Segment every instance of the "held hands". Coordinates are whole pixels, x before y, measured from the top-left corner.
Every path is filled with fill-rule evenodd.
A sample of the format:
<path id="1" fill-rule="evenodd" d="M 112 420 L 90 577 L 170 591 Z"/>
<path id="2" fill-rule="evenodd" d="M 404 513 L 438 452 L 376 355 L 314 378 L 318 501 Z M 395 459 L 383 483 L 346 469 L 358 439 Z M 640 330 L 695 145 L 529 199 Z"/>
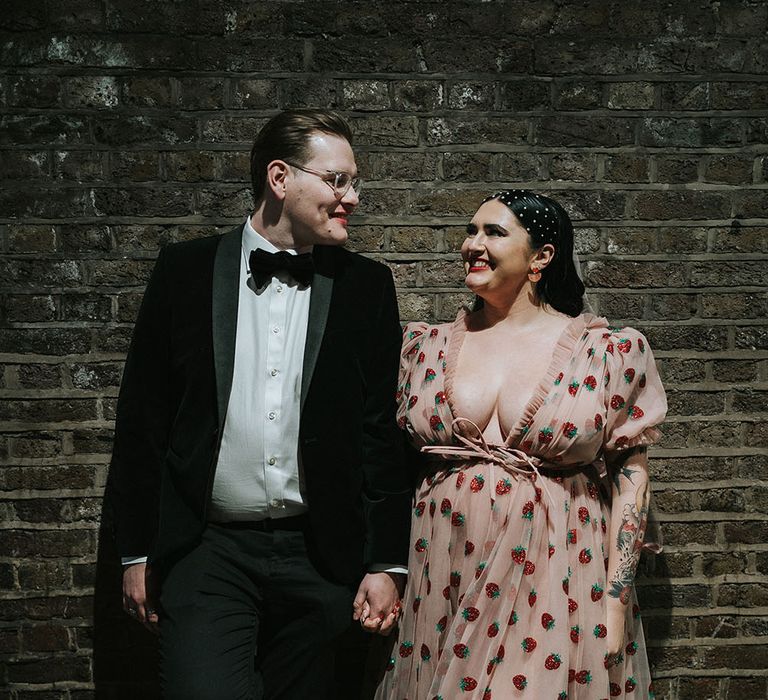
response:
<path id="1" fill-rule="evenodd" d="M 384 635 L 388 635 L 394 627 L 400 613 L 400 598 L 403 592 L 406 578 L 404 574 L 386 572 L 368 573 L 363 579 L 353 603 L 353 620 L 360 622 L 362 628 L 367 631 Z"/>
<path id="2" fill-rule="evenodd" d="M 123 608 L 127 614 L 140 622 L 150 631 L 155 634 L 159 634 L 159 618 L 156 610 L 154 586 L 150 568 L 144 563 L 138 563 L 125 566 L 123 572 L 122 596 Z"/>

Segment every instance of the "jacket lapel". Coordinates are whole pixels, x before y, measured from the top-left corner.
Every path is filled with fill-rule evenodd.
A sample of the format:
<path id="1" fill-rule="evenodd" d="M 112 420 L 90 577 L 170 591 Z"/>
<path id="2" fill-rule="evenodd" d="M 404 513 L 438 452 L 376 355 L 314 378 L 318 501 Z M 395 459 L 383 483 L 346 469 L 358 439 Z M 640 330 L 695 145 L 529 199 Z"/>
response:
<path id="1" fill-rule="evenodd" d="M 301 390 L 300 409 L 303 408 L 316 364 L 325 329 L 329 311 L 333 288 L 333 271 L 332 256 L 323 246 L 316 246 L 314 251 L 315 265 L 315 270 L 312 281 L 308 324 L 304 355 Z"/>
<path id="2" fill-rule="evenodd" d="M 232 385 L 233 377 L 239 293 L 242 236 L 243 226 L 239 226 L 223 236 L 218 246 L 214 263 L 212 298 L 212 326 L 219 426 L 220 432 L 223 427 Z"/>

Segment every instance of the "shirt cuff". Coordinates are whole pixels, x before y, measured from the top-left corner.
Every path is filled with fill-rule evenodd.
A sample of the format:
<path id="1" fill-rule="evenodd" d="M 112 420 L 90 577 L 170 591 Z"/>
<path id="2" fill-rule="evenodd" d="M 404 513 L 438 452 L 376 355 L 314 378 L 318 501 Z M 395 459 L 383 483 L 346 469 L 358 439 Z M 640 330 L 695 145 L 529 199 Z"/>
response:
<path id="1" fill-rule="evenodd" d="M 394 573 L 406 575 L 409 573 L 407 567 L 401 564 L 381 563 L 373 563 L 368 568 L 369 573 L 379 573 L 383 572 L 388 573 Z"/>
<path id="2" fill-rule="evenodd" d="M 126 566 L 134 564 L 142 563 L 146 563 L 148 558 L 147 556 L 132 556 L 128 557 L 122 557 L 121 560 L 123 566 Z"/>

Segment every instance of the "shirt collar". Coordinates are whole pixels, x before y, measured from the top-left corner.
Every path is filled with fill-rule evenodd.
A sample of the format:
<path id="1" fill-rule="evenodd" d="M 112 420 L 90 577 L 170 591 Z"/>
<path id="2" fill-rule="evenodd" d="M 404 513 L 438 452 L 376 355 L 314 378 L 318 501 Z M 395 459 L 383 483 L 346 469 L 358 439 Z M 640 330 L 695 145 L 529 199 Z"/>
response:
<path id="1" fill-rule="evenodd" d="M 242 245 L 246 258 L 251 250 L 261 249 L 271 253 L 279 252 L 283 249 L 277 247 L 254 229 L 248 216 L 243 230 Z M 289 248 L 284 250 L 292 255 L 307 252 L 312 252 L 314 246 L 310 246 L 298 250 Z"/>

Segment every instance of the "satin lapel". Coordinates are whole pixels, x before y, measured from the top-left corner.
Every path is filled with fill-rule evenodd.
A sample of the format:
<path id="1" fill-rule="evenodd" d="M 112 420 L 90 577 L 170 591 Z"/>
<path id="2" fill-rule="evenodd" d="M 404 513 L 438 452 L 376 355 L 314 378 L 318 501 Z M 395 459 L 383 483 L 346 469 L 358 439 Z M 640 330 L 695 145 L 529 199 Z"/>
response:
<path id="1" fill-rule="evenodd" d="M 315 258 L 315 270 L 312 281 L 309 314 L 302 375 L 300 408 L 303 408 L 316 364 L 327 321 L 333 289 L 333 272 L 330 255 L 326 256 L 322 251 L 317 251 Z"/>
<path id="2" fill-rule="evenodd" d="M 224 235 L 218 246 L 214 263 L 212 298 L 212 324 L 214 359 L 217 393 L 219 429 L 223 428 L 227 408 L 232 385 L 234 364 L 238 306 L 241 256 L 242 225 Z"/>

